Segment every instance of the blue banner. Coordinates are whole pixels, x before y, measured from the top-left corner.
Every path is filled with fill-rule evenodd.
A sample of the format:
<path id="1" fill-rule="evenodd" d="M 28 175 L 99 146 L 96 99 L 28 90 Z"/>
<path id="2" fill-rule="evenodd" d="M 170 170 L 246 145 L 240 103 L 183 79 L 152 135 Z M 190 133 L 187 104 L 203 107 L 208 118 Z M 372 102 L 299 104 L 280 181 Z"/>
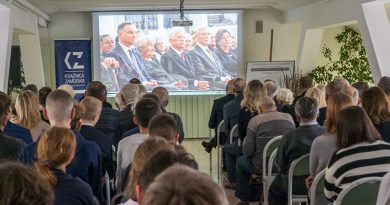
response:
<path id="1" fill-rule="evenodd" d="M 57 87 L 63 84 L 68 84 L 72 86 L 74 90 L 85 90 L 87 85 L 91 80 L 91 40 L 55 40 L 54 44 L 55 50 L 55 59 L 56 81 L 56 87 Z"/>

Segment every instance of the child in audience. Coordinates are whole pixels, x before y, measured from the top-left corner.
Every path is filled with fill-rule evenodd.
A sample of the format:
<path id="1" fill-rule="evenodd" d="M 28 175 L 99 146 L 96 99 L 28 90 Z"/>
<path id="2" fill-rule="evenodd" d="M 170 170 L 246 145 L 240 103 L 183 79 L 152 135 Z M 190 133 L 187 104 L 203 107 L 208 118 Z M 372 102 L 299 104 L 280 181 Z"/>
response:
<path id="1" fill-rule="evenodd" d="M 183 165 L 176 164 L 169 168 L 168 168 L 158 176 L 145 192 L 143 203 L 150 205 L 161 205 L 159 204 L 170 205 L 184 204 L 191 205 L 227 205 L 229 204 L 224 190 L 207 175 Z M 195 183 L 188 183 L 193 182 Z"/>
<path id="2" fill-rule="evenodd" d="M 368 177 L 381 177 L 390 170 L 390 144 L 383 141 L 379 133 L 375 128 L 368 116 L 362 108 L 357 106 L 352 106 L 346 108 L 341 111 L 337 120 L 337 147 L 339 150 L 334 153 L 329 162 L 325 174 L 325 181 L 324 192 L 327 199 L 332 202 L 336 200 L 341 191 L 349 186 L 353 182 L 356 180 Z M 374 204 L 375 200 L 371 203 Z"/>
<path id="3" fill-rule="evenodd" d="M 35 170 L 31 168 L 18 163 L 8 162 L 0 164 L 0 204 L 5 205 L 24 205 L 28 204 L 39 205 L 53 205 L 53 192 L 49 185 L 46 181 L 41 178 Z"/>
<path id="4" fill-rule="evenodd" d="M 84 182 L 78 178 L 74 178 L 70 175 L 66 173 L 66 167 L 72 160 L 75 154 L 76 144 L 76 138 L 69 128 L 52 127 L 41 137 L 38 143 L 37 152 L 38 161 L 34 165 L 40 176 L 50 184 L 54 189 L 55 198 L 54 205 L 69 204 L 76 205 L 78 204 L 83 205 L 88 204 L 93 205 L 95 204 L 91 188 Z"/>
<path id="5" fill-rule="evenodd" d="M 162 137 L 171 142 L 177 144 L 179 140 L 179 134 L 177 130 L 176 122 L 170 114 L 162 113 L 155 116 L 150 120 L 149 125 L 149 135 L 152 137 Z"/>

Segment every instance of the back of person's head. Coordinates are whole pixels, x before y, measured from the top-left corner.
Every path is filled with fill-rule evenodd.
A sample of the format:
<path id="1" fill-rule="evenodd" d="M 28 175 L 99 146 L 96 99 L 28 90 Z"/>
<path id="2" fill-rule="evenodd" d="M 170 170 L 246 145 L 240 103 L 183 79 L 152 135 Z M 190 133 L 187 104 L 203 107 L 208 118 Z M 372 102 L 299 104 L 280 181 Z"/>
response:
<path id="1" fill-rule="evenodd" d="M 226 86 L 226 90 L 225 88 L 226 91 L 226 94 L 230 94 L 234 93 L 234 85 L 233 85 L 235 81 L 235 79 L 231 79 L 230 82 L 229 80 Z"/>
<path id="2" fill-rule="evenodd" d="M 313 88 L 308 89 L 305 95 L 305 97 L 310 97 L 316 100 L 318 105 L 318 108 L 326 107 L 327 106 L 325 98 L 325 93 L 318 88 L 317 87 L 313 87 Z"/>
<path id="3" fill-rule="evenodd" d="M 308 89 L 312 87 L 313 87 L 313 81 L 310 77 L 306 76 L 304 76 L 300 78 L 299 81 L 299 87 L 302 89 Z"/>
<path id="4" fill-rule="evenodd" d="M 279 90 L 278 88 L 278 94 L 277 92 L 276 98 L 284 105 L 291 105 L 294 99 L 294 97 L 292 91 L 289 89 L 284 88 L 280 88 Z"/>
<path id="5" fill-rule="evenodd" d="M 39 91 L 39 102 L 42 107 L 45 107 L 46 103 L 46 100 L 49 93 L 53 91 L 52 90 L 50 87 L 42 87 Z"/>
<path id="6" fill-rule="evenodd" d="M 266 97 L 261 98 L 258 103 L 257 108 L 262 113 L 264 113 L 268 111 L 275 111 L 276 109 L 276 105 L 274 100 L 270 97 L 266 96 Z"/>
<path id="7" fill-rule="evenodd" d="M 82 120 L 93 121 L 98 121 L 102 108 L 102 102 L 99 100 L 93 97 L 89 96 L 87 96 L 80 102 L 80 106 L 84 107 L 83 108 L 84 112 L 81 118 Z"/>
<path id="8" fill-rule="evenodd" d="M 19 163 L 11 162 L 5 162 L 0 164 L 0 204 L 5 205 L 25 205 L 29 204 L 38 205 L 53 205 L 54 197 L 52 189 L 48 183 L 40 177 L 36 171 L 32 168 L 26 166 Z"/>
<path id="9" fill-rule="evenodd" d="M 316 87 L 319 89 L 325 94 L 326 90 L 326 85 L 322 84 L 318 84 Z"/>
<path id="10" fill-rule="evenodd" d="M 70 124 L 70 126 L 72 130 L 77 129 L 79 129 L 81 124 L 80 121 L 81 119 L 84 115 L 85 111 L 85 107 L 81 105 L 79 104 L 81 103 L 76 103 L 78 104 L 74 104 L 74 116 L 71 121 Z"/>
<path id="11" fill-rule="evenodd" d="M 257 104 L 259 100 L 266 96 L 266 91 L 264 85 L 258 80 L 253 80 L 249 82 L 244 92 L 244 97 L 241 103 L 241 107 L 246 107 L 252 112 L 256 112 L 257 108 Z"/>
<path id="12" fill-rule="evenodd" d="M 362 106 L 374 124 L 377 124 L 385 122 L 390 120 L 389 103 L 387 100 L 386 93 L 385 95 L 384 91 L 377 87 L 372 87 L 362 93 Z"/>
<path id="13" fill-rule="evenodd" d="M 176 143 L 178 139 L 178 135 L 176 122 L 171 115 L 170 115 L 166 113 L 162 113 L 155 116 L 150 120 L 149 125 L 149 136 L 154 137 L 162 137 L 171 142 L 172 142 Z"/>
<path id="14" fill-rule="evenodd" d="M 39 101 L 37 95 L 35 95 L 32 91 L 28 90 L 24 91 L 23 91 L 16 97 L 15 107 L 17 115 L 16 123 L 28 129 L 35 127 L 39 122 L 41 119 L 39 111 Z"/>
<path id="15" fill-rule="evenodd" d="M 359 94 L 360 97 L 364 91 L 368 89 L 369 89 L 369 85 L 365 82 L 359 81 L 360 82 L 353 83 L 352 86 L 358 90 Z"/>
<path id="16" fill-rule="evenodd" d="M 350 106 L 340 111 L 337 123 L 337 145 L 340 149 L 343 148 L 349 147 L 349 146 L 363 142 L 368 142 L 370 143 L 383 138 L 381 136 L 369 118 L 365 111 L 361 107 L 357 106 Z"/>
<path id="17" fill-rule="evenodd" d="M 180 164 L 175 164 L 160 174 L 150 186 L 145 193 L 143 203 L 150 205 L 160 205 L 158 204 L 173 205 L 183 204 L 190 205 L 227 205 L 229 204 L 224 190 L 208 175 Z M 188 183 L 192 181 L 196 183 Z"/>
<path id="18" fill-rule="evenodd" d="M 346 107 L 355 105 L 354 104 L 353 99 L 352 100 L 351 96 L 342 92 L 337 92 L 331 96 L 328 102 L 326 117 L 326 129 L 328 133 L 335 133 L 336 131 L 336 124 L 340 111 Z"/>
<path id="19" fill-rule="evenodd" d="M 26 91 L 28 90 L 32 92 L 37 96 L 38 96 L 38 90 L 37 85 L 33 84 L 29 84 L 25 86 L 22 90 L 22 91 Z"/>
<path id="20" fill-rule="evenodd" d="M 43 134 L 40 138 L 37 148 L 37 161 L 34 165 L 41 177 L 47 181 L 53 186 L 55 186 L 57 182 L 57 179 L 52 170 L 62 165 L 68 165 L 73 158 L 75 153 L 76 143 L 76 139 L 72 131 L 68 128 L 52 127 Z"/>
<path id="21" fill-rule="evenodd" d="M 5 93 L 1 91 L 0 92 L 0 117 L 1 123 L 5 123 L 4 120 L 8 121 L 8 119 L 5 119 L 10 111 L 11 104 L 11 100 L 10 96 Z"/>
<path id="22" fill-rule="evenodd" d="M 146 93 L 146 89 L 143 85 L 139 84 L 137 84 L 129 83 L 122 87 L 122 88 L 120 92 L 120 96 L 121 96 L 125 106 L 132 103 L 135 103 L 137 97 L 142 94 L 145 93 Z"/>
<path id="23" fill-rule="evenodd" d="M 72 118 L 72 112 L 74 104 L 74 101 L 70 94 L 63 90 L 55 90 L 49 94 L 46 101 L 46 106 L 45 108 L 47 112 L 47 116 L 51 124 L 53 124 L 53 122 L 59 122 L 70 121 Z"/>
<path id="24" fill-rule="evenodd" d="M 267 92 L 267 96 L 272 98 L 276 96 L 278 91 L 278 86 L 275 82 L 271 81 L 268 81 L 264 83 L 264 85 L 266 88 Z"/>
<path id="25" fill-rule="evenodd" d="M 302 97 L 296 102 L 295 107 L 295 111 L 296 115 L 300 120 L 301 121 L 311 121 L 316 120 L 318 111 L 318 105 L 316 99 L 309 97 Z"/>
<path id="26" fill-rule="evenodd" d="M 384 77 L 381 77 L 378 83 L 378 87 L 382 89 L 386 94 L 386 95 L 390 95 L 390 77 L 386 76 L 382 76 Z"/>
<path id="27" fill-rule="evenodd" d="M 72 96 L 72 98 L 74 97 L 76 93 L 75 92 L 72 86 L 67 84 L 64 84 L 60 85 L 57 89 L 66 91 L 67 92 Z"/>
<path id="28" fill-rule="evenodd" d="M 169 93 L 167 89 L 163 87 L 157 87 L 152 90 L 152 94 L 156 95 L 157 96 L 158 96 L 160 103 L 161 107 L 165 108 L 165 106 L 166 108 L 169 102 Z"/>
<path id="29" fill-rule="evenodd" d="M 129 83 L 136 84 L 141 84 L 141 81 L 137 78 L 133 78 L 131 79 L 130 79 Z"/>
<path id="30" fill-rule="evenodd" d="M 344 92 L 347 94 L 349 94 L 352 98 L 354 102 L 354 105 L 358 105 L 359 101 L 359 91 L 355 88 L 352 86 L 348 86 L 344 88 L 343 91 Z"/>
<path id="31" fill-rule="evenodd" d="M 160 107 L 158 103 L 154 99 L 147 98 L 139 100 L 135 106 L 135 110 L 134 114 L 138 124 L 139 125 L 144 128 L 148 128 L 148 125 L 151 118 L 156 115 L 160 113 Z"/>
<path id="32" fill-rule="evenodd" d="M 336 81 L 334 82 L 344 85 L 344 87 L 349 86 L 350 86 L 350 85 L 349 81 L 342 77 L 337 77 L 332 81 Z"/>
<path id="33" fill-rule="evenodd" d="M 174 151 L 174 145 L 171 143 L 162 138 L 149 138 L 140 144 L 135 153 L 134 156 L 133 160 L 131 164 L 131 170 L 129 173 L 128 172 L 130 181 L 127 185 L 125 190 L 125 194 L 129 197 L 134 200 L 136 200 L 136 194 L 135 189 L 137 182 L 137 173 L 141 172 L 142 171 L 144 167 L 146 162 L 156 153 L 162 150 L 167 150 Z"/>
<path id="34" fill-rule="evenodd" d="M 137 102 L 140 100 L 148 98 L 151 99 L 155 100 L 160 106 L 160 100 L 158 96 L 152 93 L 145 93 L 141 95 L 137 98 Z"/>
<path id="35" fill-rule="evenodd" d="M 241 78 L 236 78 L 233 82 L 233 93 L 237 94 L 238 95 L 242 95 L 244 93 L 246 86 L 246 81 Z"/>
<path id="36" fill-rule="evenodd" d="M 325 97 L 326 95 L 326 100 L 327 100 L 334 94 L 341 91 L 348 86 L 344 81 L 340 80 L 336 81 L 337 80 L 334 80 L 330 82 L 326 85 L 325 91 L 326 89 Z"/>
<path id="37" fill-rule="evenodd" d="M 86 96 L 91 96 L 96 98 L 102 101 L 104 101 L 106 97 L 107 91 L 106 92 L 106 87 L 102 82 L 98 81 L 91 81 L 88 85 L 86 91 Z"/>

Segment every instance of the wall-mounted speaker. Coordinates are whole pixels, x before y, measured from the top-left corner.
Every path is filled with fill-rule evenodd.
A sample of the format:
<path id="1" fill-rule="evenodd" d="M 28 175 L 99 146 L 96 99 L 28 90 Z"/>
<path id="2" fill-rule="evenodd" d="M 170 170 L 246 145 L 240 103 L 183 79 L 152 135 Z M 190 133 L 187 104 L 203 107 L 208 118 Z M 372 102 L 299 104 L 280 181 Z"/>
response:
<path id="1" fill-rule="evenodd" d="M 263 33 L 263 21 L 256 21 L 255 24 L 255 32 L 258 33 Z"/>

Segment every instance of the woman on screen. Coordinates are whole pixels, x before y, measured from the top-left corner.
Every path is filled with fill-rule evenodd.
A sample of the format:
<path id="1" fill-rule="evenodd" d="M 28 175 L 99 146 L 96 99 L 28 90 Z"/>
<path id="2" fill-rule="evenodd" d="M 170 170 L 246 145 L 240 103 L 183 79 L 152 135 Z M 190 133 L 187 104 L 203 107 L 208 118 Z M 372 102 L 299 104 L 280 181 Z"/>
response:
<path id="1" fill-rule="evenodd" d="M 155 50 L 155 44 L 156 40 L 151 36 L 147 35 L 143 35 L 136 40 L 135 45 L 137 48 L 138 52 L 135 53 L 138 61 L 142 70 L 146 72 L 155 80 L 156 80 L 158 85 L 162 85 L 168 89 L 179 89 L 184 87 L 184 83 L 186 79 L 180 76 L 175 75 L 167 73 L 153 54 L 154 54 Z"/>
<path id="2" fill-rule="evenodd" d="M 237 57 L 236 53 L 231 50 L 231 45 L 232 41 L 231 36 L 229 31 L 225 29 L 222 29 L 217 32 L 215 37 L 217 46 L 216 53 L 226 71 L 232 76 L 237 76 L 238 65 L 237 61 Z"/>

